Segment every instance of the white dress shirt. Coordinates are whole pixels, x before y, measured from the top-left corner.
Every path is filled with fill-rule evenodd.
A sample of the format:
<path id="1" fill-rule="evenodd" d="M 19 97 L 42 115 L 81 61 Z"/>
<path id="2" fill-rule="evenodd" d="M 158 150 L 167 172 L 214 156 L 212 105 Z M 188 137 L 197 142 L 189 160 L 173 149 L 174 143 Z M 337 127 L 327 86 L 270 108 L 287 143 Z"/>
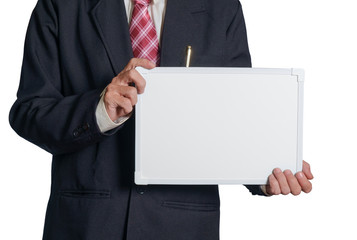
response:
<path id="1" fill-rule="evenodd" d="M 105 106 L 103 99 L 106 89 L 104 89 L 100 96 L 102 96 L 97 106 L 96 111 L 96 115 L 97 123 L 101 132 L 105 132 L 110 130 L 119 126 L 131 117 L 131 113 L 123 117 L 118 118 L 117 120 L 113 122 L 108 115 Z M 152 0 L 148 8 L 149 15 L 153 21 L 157 34 L 159 40 L 159 44 L 161 44 L 161 34 L 166 7 L 167 0 Z M 130 24 L 132 13 L 134 6 L 133 0 L 124 0 L 125 8 L 127 16 L 128 22 Z"/>

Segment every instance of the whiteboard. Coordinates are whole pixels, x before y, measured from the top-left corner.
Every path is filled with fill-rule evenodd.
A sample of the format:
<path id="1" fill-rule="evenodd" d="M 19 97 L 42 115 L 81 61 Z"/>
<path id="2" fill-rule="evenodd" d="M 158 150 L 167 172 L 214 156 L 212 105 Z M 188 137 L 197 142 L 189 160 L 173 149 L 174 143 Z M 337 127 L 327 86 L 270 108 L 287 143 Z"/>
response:
<path id="1" fill-rule="evenodd" d="M 138 102 L 135 108 L 136 123 L 135 162 L 135 183 L 143 185 L 150 184 L 266 184 L 269 176 L 274 168 L 289 169 L 294 173 L 302 170 L 303 96 L 304 70 L 300 69 L 227 68 L 167 68 L 160 67 L 151 70 L 136 68 L 146 81 L 145 92 L 138 97 Z"/>

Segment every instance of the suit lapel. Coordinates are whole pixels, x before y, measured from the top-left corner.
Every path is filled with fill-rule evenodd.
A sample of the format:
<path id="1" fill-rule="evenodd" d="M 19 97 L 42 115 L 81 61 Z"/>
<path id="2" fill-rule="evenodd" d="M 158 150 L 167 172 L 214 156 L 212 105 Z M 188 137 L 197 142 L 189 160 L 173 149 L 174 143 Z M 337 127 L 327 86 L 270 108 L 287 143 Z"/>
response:
<path id="1" fill-rule="evenodd" d="M 129 28 L 125 9 L 124 0 L 99 0 L 90 13 L 97 29 L 97 31 L 104 45 L 111 63 L 115 76 L 124 68 L 126 64 L 133 56 L 129 32 Z"/>
<path id="2" fill-rule="evenodd" d="M 186 60 L 185 56 L 186 52 L 186 46 L 192 45 L 194 37 L 195 31 L 199 26 L 194 19 L 193 15 L 205 12 L 205 8 L 203 0 L 198 0 L 194 1 L 188 0 L 167 0 L 167 4 L 161 41 L 161 66 L 184 66 Z M 129 27 L 123 0 L 98 0 L 98 2 L 90 12 L 99 35 L 106 49 L 115 76 L 124 68 L 126 64 L 133 56 L 129 32 Z M 195 49 L 193 45 L 193 50 Z"/>

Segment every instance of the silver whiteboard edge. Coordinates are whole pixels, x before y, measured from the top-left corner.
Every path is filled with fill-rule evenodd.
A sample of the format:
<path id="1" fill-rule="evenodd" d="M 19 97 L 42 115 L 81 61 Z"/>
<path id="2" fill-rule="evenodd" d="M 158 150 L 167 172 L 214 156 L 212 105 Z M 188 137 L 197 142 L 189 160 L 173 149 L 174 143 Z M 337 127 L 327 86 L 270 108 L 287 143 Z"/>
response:
<path id="1" fill-rule="evenodd" d="M 303 81 L 304 70 L 299 68 L 249 68 L 227 67 L 193 67 L 189 68 L 183 67 L 159 67 L 149 70 L 141 67 L 137 67 L 136 70 L 142 75 L 149 73 L 185 73 L 192 74 L 196 73 L 201 75 L 204 69 L 205 74 L 253 74 L 251 73 L 258 74 L 262 74 L 283 75 L 295 75 L 299 76 L 298 80 Z"/>
<path id="2" fill-rule="evenodd" d="M 141 139 L 139 135 L 141 134 L 139 134 L 141 131 L 141 119 L 138 119 L 136 116 L 138 116 L 138 114 L 137 113 L 141 111 L 141 95 L 138 95 L 138 100 L 136 105 L 135 105 L 135 171 L 141 171 Z M 137 178 L 135 174 L 135 183 Z"/>
<path id="3" fill-rule="evenodd" d="M 135 118 L 135 176 L 134 182 L 139 185 L 158 184 L 189 184 L 187 185 L 203 184 L 266 184 L 267 179 L 231 179 L 227 180 L 211 179 L 199 179 L 201 180 L 193 179 L 146 179 L 141 176 L 141 140 L 139 136 L 141 129 L 141 119 Z M 297 157 L 297 161 L 296 172 L 302 171 L 303 137 L 303 105 L 304 87 L 305 75 L 304 70 L 299 68 L 283 69 L 254 68 L 255 73 L 262 74 L 269 74 L 288 75 L 297 76 L 298 88 L 298 110 Z M 205 73 L 215 73 L 220 74 L 222 70 L 226 73 L 239 73 L 243 74 L 248 73 L 252 73 L 252 68 L 195 68 L 173 67 L 162 67 L 150 70 L 149 70 L 140 67 L 136 68 L 141 75 L 146 75 L 149 71 L 161 73 L 168 73 L 166 72 L 175 73 L 181 73 L 184 68 L 186 73 L 199 72 L 203 69 L 207 70 L 210 69 L 215 71 L 205 71 Z M 135 107 L 135 113 L 140 112 L 141 110 L 141 96 L 138 94 L 138 101 Z"/>
<path id="4" fill-rule="evenodd" d="M 303 69 L 292 69 L 292 75 L 293 75 L 297 76 L 298 84 L 298 118 L 297 123 L 298 121 L 297 144 L 297 162 L 296 171 L 302 171 L 303 159 L 303 119 L 304 99 L 304 89 L 305 73 Z"/>
<path id="5" fill-rule="evenodd" d="M 267 179 L 219 179 L 215 178 L 209 179 L 187 179 L 189 178 L 181 179 L 164 179 L 166 178 L 154 179 L 153 178 L 147 179 L 142 177 L 141 172 L 136 171 L 135 174 L 135 184 L 138 185 L 158 184 L 163 185 L 221 185 L 219 184 L 230 185 L 240 184 L 251 185 L 249 184 L 256 185 L 263 185 L 267 184 Z"/>

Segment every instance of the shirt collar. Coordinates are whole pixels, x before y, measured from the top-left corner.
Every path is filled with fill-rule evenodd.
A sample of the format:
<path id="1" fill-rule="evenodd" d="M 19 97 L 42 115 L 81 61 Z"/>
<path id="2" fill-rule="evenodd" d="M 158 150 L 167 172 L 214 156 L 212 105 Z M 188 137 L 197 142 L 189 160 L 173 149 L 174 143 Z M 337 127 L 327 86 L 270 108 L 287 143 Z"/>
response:
<path id="1" fill-rule="evenodd" d="M 151 4 L 156 4 L 161 2 L 162 1 L 164 0 L 151 0 Z M 134 0 L 133 0 L 130 2 L 134 3 Z"/>

